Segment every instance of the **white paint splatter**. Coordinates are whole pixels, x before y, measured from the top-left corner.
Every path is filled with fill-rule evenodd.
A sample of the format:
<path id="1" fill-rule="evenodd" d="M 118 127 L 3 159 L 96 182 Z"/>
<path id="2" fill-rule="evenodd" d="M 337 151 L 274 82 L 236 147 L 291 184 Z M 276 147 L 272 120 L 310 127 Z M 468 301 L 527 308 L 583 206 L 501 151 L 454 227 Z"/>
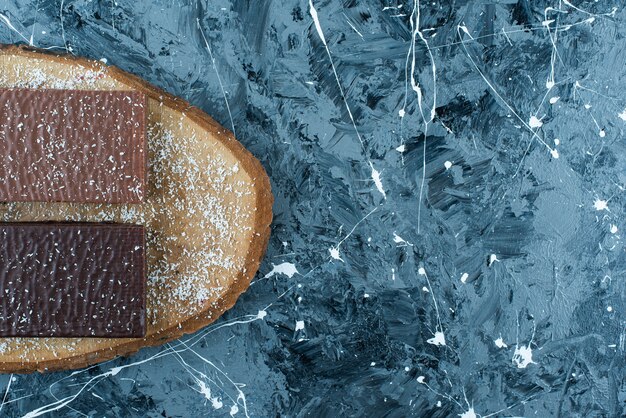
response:
<path id="1" fill-rule="evenodd" d="M 548 11 L 553 9 L 549 7 L 544 10 L 544 20 L 541 24 L 546 27 L 552 45 L 550 65 L 550 72 L 548 78 L 546 82 L 546 87 L 548 92 L 554 87 L 555 83 L 555 69 L 556 59 L 558 56 L 557 42 L 558 36 L 558 27 L 554 29 L 554 34 L 552 33 L 550 25 L 556 20 L 548 18 Z"/>
<path id="2" fill-rule="evenodd" d="M 557 159 L 559 158 L 559 154 L 557 149 L 556 148 L 550 151 L 550 152 L 553 158 Z"/>
<path id="3" fill-rule="evenodd" d="M 467 280 L 469 276 L 468 273 L 463 273 L 460 279 L 462 283 L 466 283 Z"/>
<path id="4" fill-rule="evenodd" d="M 376 170 L 373 166 L 371 162 L 370 161 L 370 166 L 372 170 L 372 172 L 371 176 L 373 181 L 374 181 L 375 185 L 378 190 L 382 195 L 385 200 L 386 198 L 386 194 L 384 190 L 380 176 L 380 172 Z"/>
<path id="5" fill-rule="evenodd" d="M 347 22 L 352 29 L 363 39 L 364 39 L 362 34 L 348 19 Z"/>
<path id="6" fill-rule="evenodd" d="M 619 112 L 618 117 L 624 121 L 626 122 L 626 109 L 624 109 L 620 114 Z"/>
<path id="7" fill-rule="evenodd" d="M 614 224 L 613 223 L 610 227 L 610 231 L 613 235 L 614 234 L 618 232 L 618 227 Z"/>
<path id="8" fill-rule="evenodd" d="M 396 152 L 397 151 L 401 153 L 404 153 L 406 149 L 405 145 L 403 144 L 401 145 L 396 148 Z"/>
<path id="9" fill-rule="evenodd" d="M 495 262 L 499 262 L 500 260 L 498 259 L 496 254 L 491 254 L 489 258 L 489 266 L 490 266 Z"/>
<path id="10" fill-rule="evenodd" d="M 425 382 L 425 376 L 420 376 L 417 378 L 417 382 L 421 384 L 424 384 Z"/>
<path id="11" fill-rule="evenodd" d="M 464 412 L 464 413 L 460 415 L 459 414 L 460 418 L 477 418 L 477 414 L 475 412 L 473 407 L 470 407 L 469 410 Z"/>
<path id="12" fill-rule="evenodd" d="M 516 346 L 513 356 L 512 361 L 519 368 L 526 368 L 529 364 L 533 364 L 534 362 L 532 359 L 532 350 L 529 345 L 527 346 L 523 345 L 521 346 Z"/>
<path id="13" fill-rule="evenodd" d="M 452 162 L 448 161 L 445 161 L 444 164 L 444 168 L 445 166 L 446 170 L 449 170 L 452 166 L 453 165 Z"/>
<path id="14" fill-rule="evenodd" d="M 239 409 L 237 405 L 232 405 L 230 411 L 230 416 L 232 416 L 236 415 L 239 411 Z"/>
<path id="15" fill-rule="evenodd" d="M 560 139 L 556 138 L 554 140 L 555 145 L 557 145 L 557 147 L 560 143 Z"/>
<path id="16" fill-rule="evenodd" d="M 330 255 L 333 259 L 343 261 L 341 262 L 345 261 L 340 257 L 339 249 L 334 247 L 333 247 L 329 249 L 329 251 Z"/>
<path id="17" fill-rule="evenodd" d="M 257 318 L 261 320 L 262 320 L 267 316 L 267 312 L 264 310 L 259 310 L 257 314 Z"/>
<path id="18" fill-rule="evenodd" d="M 603 138 L 606 136 L 606 133 L 604 129 L 601 129 L 599 132 L 599 136 Z"/>
<path id="19" fill-rule="evenodd" d="M 413 244 L 405 240 L 394 232 L 393 235 L 394 235 L 393 239 L 395 243 L 399 244 L 403 244 L 398 246 L 413 246 Z"/>
<path id="20" fill-rule="evenodd" d="M 293 263 L 285 262 L 278 265 L 274 265 L 271 271 L 264 276 L 264 278 L 268 278 L 273 276 L 277 274 L 281 274 L 285 275 L 290 278 L 292 278 L 294 274 L 298 273 L 296 267 Z"/>
<path id="21" fill-rule="evenodd" d="M 311 15 L 317 32 L 323 44 L 326 45 L 326 41 L 324 35 L 318 16 L 316 9 L 314 7 L 312 0 L 309 0 L 310 12 Z"/>
<path id="22" fill-rule="evenodd" d="M 424 268 L 420 266 L 418 270 L 419 275 L 421 275 L 425 277 L 428 286 L 427 290 L 431 295 L 433 302 L 437 319 L 437 324 L 435 329 L 434 338 L 428 339 L 427 342 L 437 346 L 441 345 L 445 346 L 445 336 L 444 336 L 442 324 L 437 301 L 433 292 L 431 283 L 429 278 Z"/>
<path id="23" fill-rule="evenodd" d="M 295 331 L 304 330 L 305 328 L 305 326 L 304 321 L 300 321 L 302 320 L 296 322 L 296 324 Z"/>
<path id="24" fill-rule="evenodd" d="M 32 39 L 32 37 L 30 40 L 28 39 L 20 32 L 14 27 L 9 19 L 6 15 L 0 13 L 0 20 L 2 20 L 7 26 L 10 29 L 19 35 L 24 41 L 28 42 L 30 46 L 33 46 Z"/>
<path id="25" fill-rule="evenodd" d="M 554 96 L 549 99 L 549 103 L 551 104 L 555 104 L 559 101 L 560 97 L 561 96 Z"/>
<path id="26" fill-rule="evenodd" d="M 446 344 L 444 332 L 438 331 L 434 333 L 434 337 L 427 340 L 427 343 L 438 346 L 445 346 Z"/>
<path id="27" fill-rule="evenodd" d="M 428 293 L 429 293 L 429 289 L 425 286 L 423 286 L 422 289 L 423 292 Z"/>
<path id="28" fill-rule="evenodd" d="M 608 312 L 612 312 L 613 310 L 612 306 L 608 306 L 607 309 Z"/>
<path id="29" fill-rule="evenodd" d="M 354 225 L 347 235 L 340 240 L 335 247 L 331 247 L 329 250 L 330 256 L 334 259 L 339 260 L 343 262 L 344 261 L 340 256 L 339 248 L 344 241 L 349 238 L 360 224 L 364 221 L 372 214 L 378 210 L 378 206 L 376 206 Z"/>
<path id="30" fill-rule="evenodd" d="M 398 111 L 400 117 L 403 118 L 405 115 L 405 109 L 400 109 L 399 112 Z"/>
<path id="31" fill-rule="evenodd" d="M 0 412 L 6 403 L 6 402 L 8 394 L 9 394 L 12 383 L 16 381 L 17 379 L 12 373 L 7 383 L 7 388 L 6 386 L 5 392 L 0 405 Z M 1 343 L 5 345 L 7 344 L 5 343 Z"/>
<path id="32" fill-rule="evenodd" d="M 222 408 L 223 407 L 223 403 L 221 401 L 218 397 L 213 397 L 210 388 L 207 386 L 205 382 L 201 380 L 196 378 L 196 380 L 199 386 L 199 392 L 205 396 L 205 398 L 211 402 L 213 408 L 217 410 Z"/>
<path id="33" fill-rule="evenodd" d="M 543 122 L 534 115 L 532 116 L 531 116 L 529 121 L 528 124 L 531 128 L 540 128 L 543 124 Z"/>
<path id="34" fill-rule="evenodd" d="M 598 199 L 596 199 L 594 203 L 594 207 L 597 211 L 608 210 L 608 202 L 604 200 Z"/>
<path id="35" fill-rule="evenodd" d="M 403 238 L 399 236 L 394 232 L 394 242 L 397 243 L 406 243 L 406 242 Z"/>
<path id="36" fill-rule="evenodd" d="M 497 338 L 499 339 L 494 340 L 494 344 L 499 348 L 506 348 L 508 347 L 506 343 L 503 341 L 502 337 Z"/>

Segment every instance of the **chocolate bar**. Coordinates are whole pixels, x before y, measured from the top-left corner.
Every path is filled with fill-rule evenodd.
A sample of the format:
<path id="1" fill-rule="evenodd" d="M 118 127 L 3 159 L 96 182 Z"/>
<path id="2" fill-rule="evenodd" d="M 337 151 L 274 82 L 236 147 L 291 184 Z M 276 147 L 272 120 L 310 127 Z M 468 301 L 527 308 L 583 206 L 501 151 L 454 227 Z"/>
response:
<path id="1" fill-rule="evenodd" d="M 145 297 L 146 271 L 144 255 L 145 249 L 145 231 L 143 226 L 121 224 L 69 223 L 0 223 L 0 337 L 141 337 L 145 335 Z"/>
<path id="2" fill-rule="evenodd" d="M 144 199 L 147 155 L 145 147 L 147 103 L 146 94 L 133 91 L 105 91 L 0 89 L 0 201 L 10 201 L 124 203 L 139 203 Z"/>

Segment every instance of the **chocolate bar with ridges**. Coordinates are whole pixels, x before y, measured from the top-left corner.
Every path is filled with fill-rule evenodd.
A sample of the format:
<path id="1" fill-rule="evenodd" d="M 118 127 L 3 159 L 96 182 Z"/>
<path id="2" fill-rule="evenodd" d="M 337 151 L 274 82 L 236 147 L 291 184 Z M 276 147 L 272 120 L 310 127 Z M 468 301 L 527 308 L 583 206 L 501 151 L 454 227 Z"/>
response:
<path id="1" fill-rule="evenodd" d="M 123 224 L 67 223 L 54 223 L 0 223 L 0 337 L 141 337 L 145 335 L 145 295 L 146 277 L 145 254 L 145 231 L 143 226 Z"/>
<path id="2" fill-rule="evenodd" d="M 18 201 L 100 203 L 141 203 L 145 195 L 147 150 L 145 145 L 146 127 L 147 99 L 144 93 L 132 91 L 97 91 L 38 89 L 0 89 L 0 202 Z"/>

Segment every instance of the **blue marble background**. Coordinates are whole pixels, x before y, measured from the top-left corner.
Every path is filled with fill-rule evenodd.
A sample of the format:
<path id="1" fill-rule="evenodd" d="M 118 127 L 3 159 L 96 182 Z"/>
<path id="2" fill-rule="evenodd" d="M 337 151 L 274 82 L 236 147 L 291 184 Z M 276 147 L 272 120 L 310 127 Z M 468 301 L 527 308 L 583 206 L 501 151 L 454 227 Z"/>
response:
<path id="1" fill-rule="evenodd" d="M 236 132 L 238 139 L 262 162 L 271 179 L 275 198 L 273 231 L 267 255 L 252 286 L 229 313 L 193 337 L 75 373 L 0 376 L 1 416 L 46 416 L 167 417 L 233 416 L 502 417 L 617 417 L 626 415 L 626 287 L 625 276 L 626 98 L 626 12 L 619 1 L 468 1 L 314 0 L 255 1 L 117 0 L 3 0 L 0 4 L 0 43 L 26 43 L 107 61 L 193 103 Z"/>

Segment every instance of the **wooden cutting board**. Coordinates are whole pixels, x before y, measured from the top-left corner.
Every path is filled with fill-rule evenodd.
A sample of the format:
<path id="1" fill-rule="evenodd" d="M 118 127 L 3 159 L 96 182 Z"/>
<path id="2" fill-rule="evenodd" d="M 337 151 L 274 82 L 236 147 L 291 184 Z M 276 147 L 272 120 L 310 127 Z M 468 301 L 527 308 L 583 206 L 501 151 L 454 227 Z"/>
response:
<path id="1" fill-rule="evenodd" d="M 142 204 L 0 203 L 0 221 L 35 221 L 58 220 L 101 222 L 108 221 L 143 224 L 148 230 L 147 251 L 148 276 L 147 291 L 147 333 L 145 338 L 0 338 L 0 372 L 18 372 L 47 371 L 80 368 L 121 355 L 128 355 L 143 347 L 158 345 L 196 331 L 214 321 L 235 303 L 239 295 L 246 290 L 258 268 L 269 238 L 273 199 L 268 178 L 260 163 L 225 129 L 200 110 L 130 74 L 97 61 L 46 52 L 22 46 L 0 45 L 0 87 L 102 90 L 140 90 L 148 95 L 148 138 L 149 163 L 147 197 Z"/>

